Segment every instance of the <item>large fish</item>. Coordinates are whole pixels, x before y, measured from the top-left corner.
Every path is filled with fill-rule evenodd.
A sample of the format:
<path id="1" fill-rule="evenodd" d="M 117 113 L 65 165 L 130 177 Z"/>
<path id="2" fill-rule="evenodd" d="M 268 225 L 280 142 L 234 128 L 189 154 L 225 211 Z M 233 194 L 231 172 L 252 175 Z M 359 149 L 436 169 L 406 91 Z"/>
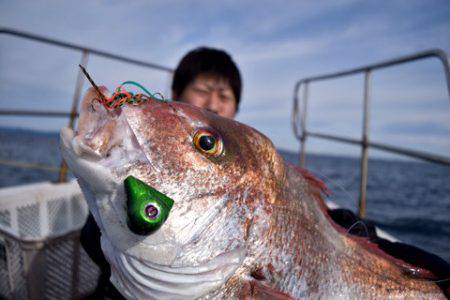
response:
<path id="1" fill-rule="evenodd" d="M 438 299 L 445 298 L 436 284 L 413 275 L 422 271 L 383 253 L 365 240 L 352 237 L 331 222 L 324 212 L 323 186 L 308 173 L 284 161 L 268 138 L 254 129 L 240 123 L 183 103 L 151 100 L 139 106 L 129 105 L 110 111 L 94 100 L 97 96 L 94 89 L 90 89 L 83 100 L 77 133 L 65 128 L 61 131 L 63 156 L 77 178 L 101 232 L 101 247 L 111 266 L 111 281 L 125 297 L 142 299 L 237 298 L 265 298 L 279 299 L 302 298 L 342 298 L 346 299 L 393 298 L 421 298 Z M 137 217 L 130 208 L 130 179 L 136 184 L 172 202 L 167 207 L 159 206 L 167 219 L 150 230 L 133 226 Z M 154 214 L 155 207 L 145 207 L 145 213 Z"/>

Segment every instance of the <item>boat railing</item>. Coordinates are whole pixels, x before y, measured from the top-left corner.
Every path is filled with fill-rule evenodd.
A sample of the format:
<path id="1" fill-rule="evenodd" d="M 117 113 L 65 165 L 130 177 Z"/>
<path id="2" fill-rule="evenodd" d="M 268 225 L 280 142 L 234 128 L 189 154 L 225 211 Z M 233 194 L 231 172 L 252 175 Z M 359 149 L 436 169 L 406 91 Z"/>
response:
<path id="1" fill-rule="evenodd" d="M 296 82 L 294 90 L 293 109 L 291 121 L 295 137 L 300 141 L 300 146 L 299 165 L 305 167 L 306 143 L 309 137 L 361 146 L 360 166 L 359 209 L 359 215 L 364 218 L 366 211 L 366 203 L 368 172 L 368 149 L 371 148 L 444 165 L 450 165 L 450 156 L 442 156 L 423 151 L 419 151 L 382 143 L 374 142 L 369 139 L 369 125 L 371 94 L 371 76 L 374 71 L 415 61 L 431 58 L 437 58 L 443 64 L 449 98 L 450 96 L 450 69 L 449 58 L 446 52 L 440 49 L 433 49 L 425 51 L 419 52 L 409 55 L 351 69 L 315 76 L 303 78 Z M 307 123 L 308 101 L 308 87 L 310 83 L 343 77 L 357 74 L 364 74 L 363 111 L 363 122 L 361 139 L 350 138 L 343 136 L 308 130 Z M 299 95 L 302 89 L 302 96 Z"/>
<path id="2" fill-rule="evenodd" d="M 119 55 L 109 52 L 87 47 L 34 34 L 9 28 L 0 27 L 0 35 L 8 35 L 24 39 L 55 46 L 55 47 L 64 48 L 68 50 L 81 52 L 81 56 L 80 65 L 87 67 L 89 56 L 96 56 L 135 65 L 142 67 L 151 69 L 172 75 L 173 71 L 170 67 L 146 61 Z M 84 77 L 81 70 L 79 70 L 77 76 L 72 102 L 71 110 L 69 112 L 63 111 L 50 111 L 28 110 L 16 110 L 0 109 L 0 116 L 13 116 L 36 117 L 46 117 L 69 118 L 68 127 L 73 129 L 75 121 L 78 116 L 78 105 L 80 101 Z M 0 160 L 0 164 L 20 167 L 41 169 L 48 170 L 55 170 L 55 167 L 42 165 Z M 64 161 L 62 161 L 59 170 L 59 182 L 65 182 L 67 179 L 67 167 Z"/>

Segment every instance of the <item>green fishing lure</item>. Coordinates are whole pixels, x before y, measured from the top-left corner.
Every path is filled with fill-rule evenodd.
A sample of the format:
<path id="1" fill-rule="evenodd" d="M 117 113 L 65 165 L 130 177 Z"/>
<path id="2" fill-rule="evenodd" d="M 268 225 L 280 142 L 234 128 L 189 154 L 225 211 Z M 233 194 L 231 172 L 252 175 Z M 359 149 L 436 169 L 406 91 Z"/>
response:
<path id="1" fill-rule="evenodd" d="M 174 202 L 173 200 L 140 180 L 132 176 L 128 176 L 124 182 L 125 189 L 127 197 L 127 204 L 128 226 L 135 234 L 146 235 L 153 233 L 161 227 L 167 219 Z"/>

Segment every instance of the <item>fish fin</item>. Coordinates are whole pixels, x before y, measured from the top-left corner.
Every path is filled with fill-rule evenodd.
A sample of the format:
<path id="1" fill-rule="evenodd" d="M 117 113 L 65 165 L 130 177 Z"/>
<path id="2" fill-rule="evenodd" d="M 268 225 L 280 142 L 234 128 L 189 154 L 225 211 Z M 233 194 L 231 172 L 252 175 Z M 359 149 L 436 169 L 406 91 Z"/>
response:
<path id="1" fill-rule="evenodd" d="M 448 276 L 448 268 L 446 262 L 439 257 L 414 246 L 399 242 L 392 242 L 382 238 L 376 237 L 374 241 L 364 237 L 352 236 L 348 236 L 356 243 L 375 255 L 379 256 L 397 266 L 406 276 L 423 280 L 438 281 Z M 436 262 L 441 265 L 439 267 Z"/>
<path id="2" fill-rule="evenodd" d="M 293 300 L 293 297 L 283 292 L 278 290 L 271 287 L 265 282 L 257 280 L 250 280 L 246 282 L 241 294 L 240 299 L 247 300 L 265 299 L 272 300 Z"/>
<path id="3" fill-rule="evenodd" d="M 296 170 L 304 177 L 311 186 L 321 193 L 323 193 L 328 196 L 331 195 L 331 192 L 323 181 L 314 175 L 308 170 L 295 165 L 293 165 Z"/>

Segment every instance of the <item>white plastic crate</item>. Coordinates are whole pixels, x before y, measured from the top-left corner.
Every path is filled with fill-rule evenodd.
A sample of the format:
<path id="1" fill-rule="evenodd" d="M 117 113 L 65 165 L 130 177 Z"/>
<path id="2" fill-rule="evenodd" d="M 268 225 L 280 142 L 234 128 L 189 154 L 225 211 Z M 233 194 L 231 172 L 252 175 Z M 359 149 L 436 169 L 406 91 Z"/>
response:
<path id="1" fill-rule="evenodd" d="M 64 299 L 77 298 L 86 295 L 95 288 L 99 272 L 97 267 L 86 254 L 79 243 L 79 231 L 87 219 L 88 209 L 83 196 L 76 181 L 62 184 L 54 184 L 47 182 L 0 189 L 0 298 L 31 299 Z"/>

